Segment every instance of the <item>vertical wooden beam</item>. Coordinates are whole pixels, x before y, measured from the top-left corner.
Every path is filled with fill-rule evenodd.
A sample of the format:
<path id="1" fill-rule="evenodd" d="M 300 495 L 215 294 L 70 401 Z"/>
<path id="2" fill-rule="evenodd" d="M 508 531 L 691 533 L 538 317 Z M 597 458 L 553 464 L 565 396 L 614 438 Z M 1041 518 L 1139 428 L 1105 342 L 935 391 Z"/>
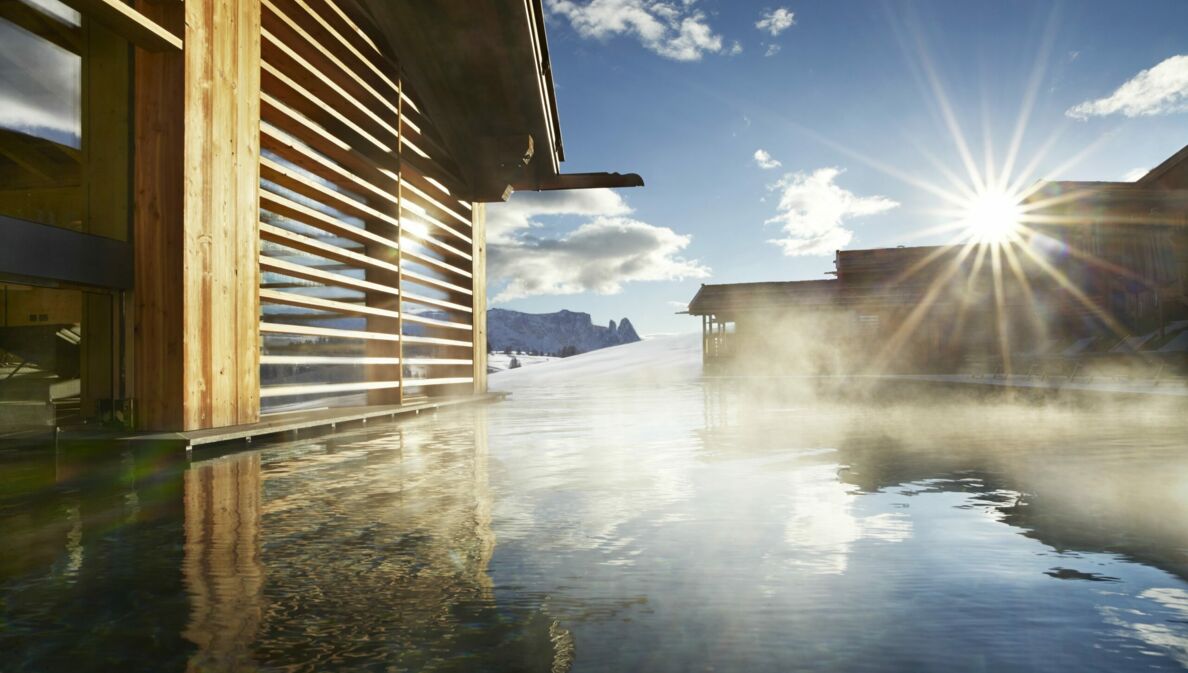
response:
<path id="1" fill-rule="evenodd" d="M 401 335 L 403 331 L 402 274 L 399 270 L 394 279 L 390 272 L 370 268 L 365 271 L 365 279 L 390 287 L 394 281 L 400 295 L 395 297 L 385 293 L 369 292 L 365 297 L 366 306 L 398 311 L 398 318 L 368 315 L 366 321 L 366 331 L 380 333 Z M 366 355 L 370 357 L 398 357 L 401 363 L 396 365 L 365 365 L 366 381 L 403 381 L 404 361 L 404 340 L 393 342 L 368 340 L 364 347 Z M 367 400 L 369 405 L 398 405 L 403 403 L 404 391 L 401 387 L 367 391 Z M 400 203 L 403 196 L 398 179 L 395 204 L 372 199 L 370 204 L 400 222 Z M 389 258 L 389 250 L 377 244 L 366 244 L 366 253 L 369 258 L 384 259 Z M 391 236 L 390 229 L 377 223 L 371 223 L 366 226 L 369 231 L 385 237 Z M 403 125 L 399 113 L 402 103 L 397 96 L 397 115 L 391 121 L 396 128 L 398 137 L 403 133 Z M 402 251 L 401 231 L 402 227 L 398 226 L 396 235 L 397 249 Z M 400 270 L 404 267 L 398 251 L 393 260 Z M 399 149 L 396 153 L 398 178 L 401 174 Z"/>
<path id="2" fill-rule="evenodd" d="M 185 367 L 183 363 L 183 271 L 184 135 L 185 64 L 182 52 L 137 52 L 134 57 L 134 104 L 133 233 L 135 261 L 133 307 L 133 393 L 137 425 L 145 429 L 184 429 Z M 135 7 L 174 32 L 185 24 L 184 7 L 181 3 L 158 3 L 151 0 L 138 0 Z"/>
<path id="3" fill-rule="evenodd" d="M 140 0 L 136 6 L 170 31 L 185 26 L 185 53 L 136 53 L 136 257 L 136 399 L 143 428 L 185 430 L 255 422 L 259 418 L 258 240 L 260 40 L 260 0 L 186 0 L 184 5 Z"/>
<path id="4" fill-rule="evenodd" d="M 474 394 L 483 394 L 487 392 L 487 321 L 485 220 L 485 203 L 474 203 L 472 211 L 472 249 L 473 330 Z"/>
<path id="5" fill-rule="evenodd" d="M 130 99 L 131 51 L 126 39 L 89 18 L 84 24 L 81 33 L 80 51 L 82 55 L 82 153 L 81 188 L 85 214 L 84 231 L 126 242 L 129 236 L 131 128 Z M 116 335 L 118 316 L 112 295 L 98 293 L 84 293 L 81 320 L 83 338 L 80 344 L 82 373 L 80 402 L 83 417 L 95 417 L 99 411 L 99 401 L 116 398 L 119 367 Z"/>
<path id="6" fill-rule="evenodd" d="M 260 0 L 186 0 L 185 97 L 185 317 L 187 382 L 186 423 L 188 427 L 215 427 L 254 422 L 259 416 L 258 231 L 260 44 Z"/>

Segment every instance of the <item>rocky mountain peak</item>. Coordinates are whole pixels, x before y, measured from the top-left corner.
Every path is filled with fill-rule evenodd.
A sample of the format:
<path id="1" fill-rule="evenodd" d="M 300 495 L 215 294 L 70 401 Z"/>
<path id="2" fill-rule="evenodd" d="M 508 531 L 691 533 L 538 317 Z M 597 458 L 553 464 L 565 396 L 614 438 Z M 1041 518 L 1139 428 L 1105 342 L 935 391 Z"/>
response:
<path id="1" fill-rule="evenodd" d="M 563 310 L 546 314 L 532 314 L 498 308 L 488 310 L 488 347 L 495 351 L 522 351 L 549 354 L 559 354 L 563 351 L 581 353 L 640 340 L 629 320 L 625 318 L 618 322 L 610 320 L 607 326 L 594 325 L 591 316 L 586 313 Z"/>

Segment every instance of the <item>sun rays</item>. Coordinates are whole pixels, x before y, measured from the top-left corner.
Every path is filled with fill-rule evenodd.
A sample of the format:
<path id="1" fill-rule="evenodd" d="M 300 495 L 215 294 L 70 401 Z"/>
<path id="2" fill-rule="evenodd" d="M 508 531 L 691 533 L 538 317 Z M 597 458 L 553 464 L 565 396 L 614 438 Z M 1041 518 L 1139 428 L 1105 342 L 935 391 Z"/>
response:
<path id="1" fill-rule="evenodd" d="M 1079 225 L 1083 219 L 1059 214 L 1062 208 L 1088 196 L 1083 192 L 1047 193 L 1038 174 L 1060 136 L 1059 129 L 1037 144 L 1030 157 L 1024 150 L 1029 124 L 1046 71 L 1057 22 L 1054 13 L 1047 23 L 1007 146 L 1003 150 L 1000 164 L 990 135 L 991 123 L 983 120 L 982 156 L 976 158 L 949 95 L 919 32 L 913 31 L 908 41 L 901 26 L 895 26 L 926 100 L 931 102 L 957 158 L 957 170 L 937 158 L 929 146 L 915 145 L 934 170 L 940 182 L 898 168 L 846 148 L 846 153 L 888 176 L 907 183 L 932 197 L 939 206 L 927 211 L 938 223 L 909 232 L 909 238 L 942 238 L 945 244 L 906 270 L 894 282 L 901 285 L 919 274 L 929 279 L 917 301 L 874 359 L 875 370 L 884 370 L 912 339 L 938 303 L 956 304 L 949 314 L 951 339 L 960 340 L 972 306 L 992 301 L 993 305 L 981 307 L 993 314 L 993 330 L 1003 373 L 1012 374 L 1014 354 L 1029 344 L 1012 344 L 1013 321 L 1026 320 L 1035 334 L 1046 338 L 1054 306 L 1091 316 L 1119 338 L 1127 336 L 1126 329 L 1071 278 L 1061 258 L 1090 269 L 1127 274 L 1088 252 L 1065 245 L 1061 228 Z M 1051 175 L 1063 174 L 1097 149 L 1108 136 L 1103 136 L 1061 164 L 1048 169 Z"/>

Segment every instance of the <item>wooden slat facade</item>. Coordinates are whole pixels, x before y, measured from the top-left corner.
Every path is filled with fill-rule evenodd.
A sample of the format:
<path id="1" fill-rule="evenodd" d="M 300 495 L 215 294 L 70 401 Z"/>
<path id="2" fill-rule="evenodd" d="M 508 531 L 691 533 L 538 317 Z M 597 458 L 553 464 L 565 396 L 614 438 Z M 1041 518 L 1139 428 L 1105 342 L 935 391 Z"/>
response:
<path id="1" fill-rule="evenodd" d="M 0 3 L 0 19 L 81 61 L 81 146 L 62 145 L 0 129 L 0 167 L 11 174 L 10 190 L 42 189 L 34 196 L 14 198 L 4 216 L 24 219 L 51 199 L 61 202 L 45 225 L 72 228 L 120 241 L 129 276 L 87 299 L 82 407 L 92 419 L 106 406 L 146 430 L 185 431 L 258 423 L 263 413 L 299 408 L 411 403 L 430 396 L 468 396 L 486 391 L 484 202 L 507 196 L 513 184 L 552 185 L 561 155 L 539 0 L 522 3 L 392 3 L 370 0 L 63 0 L 79 17 L 55 18 L 32 3 Z"/>
<path id="2" fill-rule="evenodd" d="M 256 422 L 264 408 L 400 403 L 428 395 L 471 394 L 485 390 L 484 274 L 480 209 L 459 196 L 464 179 L 428 113 L 372 27 L 336 0 L 185 0 L 181 2 L 82 0 L 69 3 L 133 44 L 133 223 L 135 291 L 132 300 L 133 344 L 128 376 L 135 401 L 137 424 L 144 429 L 191 430 Z M 80 50 L 76 34 L 63 34 L 57 40 Z"/>
<path id="3" fill-rule="evenodd" d="M 262 0 L 261 177 L 260 247 L 262 331 L 261 394 L 266 409 L 361 404 L 397 404 L 419 396 L 474 392 L 485 379 L 485 340 L 475 340 L 476 297 L 484 290 L 477 282 L 473 205 L 452 194 L 446 185 L 459 183 L 453 160 L 436 140 L 432 122 L 415 103 L 398 65 L 378 48 L 373 26 L 361 25 L 333 0 Z M 481 352 L 484 379 L 475 378 Z"/>

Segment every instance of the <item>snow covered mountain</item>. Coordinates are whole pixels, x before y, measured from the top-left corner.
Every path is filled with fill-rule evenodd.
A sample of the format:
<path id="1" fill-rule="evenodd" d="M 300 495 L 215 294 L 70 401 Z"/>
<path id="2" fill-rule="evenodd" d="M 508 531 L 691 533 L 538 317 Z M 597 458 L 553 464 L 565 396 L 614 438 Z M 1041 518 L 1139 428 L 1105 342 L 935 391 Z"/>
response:
<path id="1" fill-rule="evenodd" d="M 497 308 L 488 310 L 488 347 L 495 351 L 514 350 L 550 354 L 577 354 L 623 344 L 637 342 L 640 338 L 627 318 L 623 318 L 618 324 L 612 319 L 607 326 L 594 325 L 589 314 L 565 310 L 547 314 L 532 314 Z"/>

